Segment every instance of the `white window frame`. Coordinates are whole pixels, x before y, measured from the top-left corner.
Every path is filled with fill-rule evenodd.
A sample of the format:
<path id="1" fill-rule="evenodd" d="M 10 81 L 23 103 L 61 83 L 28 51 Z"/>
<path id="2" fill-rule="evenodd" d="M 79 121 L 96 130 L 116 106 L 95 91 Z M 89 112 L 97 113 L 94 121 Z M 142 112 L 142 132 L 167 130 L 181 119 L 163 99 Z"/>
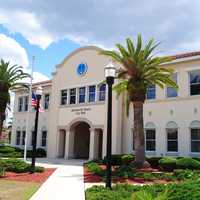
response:
<path id="1" fill-rule="evenodd" d="M 86 87 L 84 85 L 83 87 L 79 87 L 78 90 L 78 104 L 85 104 L 87 102 L 86 97 Z M 85 99 L 84 97 L 84 102 L 80 102 L 80 88 L 85 88 L 85 94 L 84 92 Z M 83 94 L 82 95 L 83 97 Z"/>
<path id="2" fill-rule="evenodd" d="M 189 128 L 190 134 L 190 154 L 196 154 L 197 155 L 198 154 L 199 156 L 200 152 L 200 151 L 198 152 L 192 152 L 192 145 L 191 132 L 192 129 L 200 129 L 200 126 L 199 128 L 197 127 L 195 128 Z M 196 141 L 198 140 L 193 140 Z M 200 141 L 199 139 L 198 141 Z"/>
<path id="3" fill-rule="evenodd" d="M 96 96 L 97 92 L 97 88 L 96 85 L 92 84 L 94 85 L 89 85 L 88 88 L 88 98 L 87 102 L 89 103 L 93 103 L 96 102 L 96 98 L 97 94 Z M 95 98 L 94 101 L 89 101 L 90 97 L 90 87 L 94 87 L 93 86 L 95 87 L 95 92 L 92 92 L 92 95 L 94 93 L 95 94 Z"/>
<path id="4" fill-rule="evenodd" d="M 173 99 L 173 98 L 176 98 L 179 97 L 179 93 L 177 89 L 177 96 L 174 97 L 168 97 L 167 88 L 169 88 L 168 86 L 167 87 L 165 87 L 165 96 L 167 99 Z M 178 72 L 174 72 L 173 75 L 176 74 L 176 83 L 177 83 L 177 85 L 179 85 L 179 73 Z M 171 88 L 171 87 L 170 87 Z"/>
<path id="5" fill-rule="evenodd" d="M 145 128 L 145 152 L 156 152 L 156 129 L 154 128 Z M 146 148 L 146 144 L 147 140 L 150 141 L 155 141 L 155 150 L 147 150 Z M 147 139 L 146 136 L 146 131 L 149 130 L 154 130 L 155 132 L 155 139 Z"/>
<path id="6" fill-rule="evenodd" d="M 74 88 L 70 88 L 69 91 L 69 105 L 73 105 L 77 104 L 77 89 L 75 86 Z M 74 97 L 75 96 L 75 103 L 71 103 L 71 97 Z M 75 89 L 73 90 L 75 90 L 75 94 L 76 95 L 71 95 L 71 90 Z"/>
<path id="7" fill-rule="evenodd" d="M 105 85 L 103 84 L 102 83 L 99 87 L 98 85 L 98 101 L 102 102 L 106 101 L 106 90 L 107 88 L 106 87 L 106 83 L 105 86 L 105 91 L 100 91 L 100 87 L 103 85 Z M 105 94 L 105 99 L 104 100 L 100 100 L 100 94 L 104 92 Z"/>
<path id="8" fill-rule="evenodd" d="M 68 94 L 68 89 L 62 89 L 60 92 L 60 105 L 63 106 L 68 104 L 69 95 Z M 67 93 L 66 98 L 66 103 L 64 104 L 62 104 L 62 91 L 66 91 L 66 95 Z"/>
<path id="9" fill-rule="evenodd" d="M 166 128 L 166 152 L 172 154 L 178 154 L 179 152 L 179 129 L 177 128 Z M 168 151 L 168 131 L 169 129 L 173 129 L 177 130 L 177 140 L 173 139 L 175 140 L 171 139 L 169 140 L 172 141 L 177 141 L 177 151 Z"/>
<path id="10" fill-rule="evenodd" d="M 200 96 L 200 94 L 192 95 L 191 94 L 191 87 L 190 80 L 191 82 L 190 73 L 197 71 L 200 71 L 200 69 L 195 69 L 193 70 L 188 71 L 188 81 L 189 79 L 188 83 L 189 91 L 188 89 L 189 93 L 189 97 L 190 95 L 191 97 L 194 96 Z M 199 82 L 199 84 L 200 84 L 200 83 Z"/>
<path id="11" fill-rule="evenodd" d="M 50 95 L 51 94 L 47 93 L 42 96 L 44 97 L 43 104 L 44 110 L 49 110 L 50 102 Z M 49 97 L 48 106 L 49 107 L 45 108 L 46 102 L 46 98 L 47 94 Z"/>

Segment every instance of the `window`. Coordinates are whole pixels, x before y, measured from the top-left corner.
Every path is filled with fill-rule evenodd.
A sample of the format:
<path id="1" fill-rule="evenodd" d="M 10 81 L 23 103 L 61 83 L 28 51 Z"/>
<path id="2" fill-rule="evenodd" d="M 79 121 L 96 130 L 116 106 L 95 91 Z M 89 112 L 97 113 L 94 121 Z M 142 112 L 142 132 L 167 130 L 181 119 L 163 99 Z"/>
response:
<path id="1" fill-rule="evenodd" d="M 147 88 L 147 99 L 155 99 L 156 97 L 156 89 L 155 85 L 153 85 Z"/>
<path id="2" fill-rule="evenodd" d="M 200 128 L 192 128 L 191 131 L 191 152 L 200 152 Z"/>
<path id="3" fill-rule="evenodd" d="M 90 102 L 94 102 L 95 100 L 96 87 L 94 84 L 93 86 L 89 86 L 89 97 L 88 101 Z"/>
<path id="4" fill-rule="evenodd" d="M 23 111 L 23 97 L 19 97 L 18 102 L 18 111 L 21 112 Z"/>
<path id="5" fill-rule="evenodd" d="M 47 131 L 45 130 L 42 131 L 41 145 L 42 147 L 46 147 L 47 133 Z"/>
<path id="6" fill-rule="evenodd" d="M 200 70 L 198 71 L 194 71 L 189 73 L 190 77 L 190 95 L 200 95 Z"/>
<path id="7" fill-rule="evenodd" d="M 177 129 L 171 128 L 173 129 L 167 129 L 167 151 L 170 152 L 177 152 L 178 150 L 178 129 Z"/>
<path id="8" fill-rule="evenodd" d="M 44 97 L 44 108 L 46 111 L 49 107 L 50 94 L 49 96 L 49 94 L 45 94 Z"/>
<path id="9" fill-rule="evenodd" d="M 156 149 L 156 133 L 155 129 L 147 129 L 146 132 L 146 138 L 145 142 L 146 146 L 146 151 L 155 151 Z"/>
<path id="10" fill-rule="evenodd" d="M 61 90 L 61 105 L 66 105 L 67 103 L 67 90 Z"/>
<path id="11" fill-rule="evenodd" d="M 22 145 L 25 145 L 25 143 L 26 131 L 24 129 L 22 132 Z"/>
<path id="12" fill-rule="evenodd" d="M 167 96 L 168 98 L 173 97 L 177 97 L 177 90 L 171 87 L 167 87 Z M 172 77 L 173 79 L 177 84 L 177 73 L 176 73 L 175 74 L 174 73 Z"/>
<path id="13" fill-rule="evenodd" d="M 72 88 L 74 89 L 70 89 L 70 104 L 76 104 L 76 88 Z"/>
<path id="14" fill-rule="evenodd" d="M 20 145 L 21 133 L 19 130 L 16 132 L 16 145 Z"/>
<path id="15" fill-rule="evenodd" d="M 29 98 L 30 97 L 26 96 L 24 98 L 24 111 L 28 111 Z"/>
<path id="16" fill-rule="evenodd" d="M 79 87 L 79 103 L 84 103 L 85 101 L 85 94 L 86 88 L 85 87 L 81 87 L 80 89 Z"/>
<path id="17" fill-rule="evenodd" d="M 99 87 L 99 101 L 105 101 L 105 98 L 106 86 L 107 85 L 103 84 Z"/>

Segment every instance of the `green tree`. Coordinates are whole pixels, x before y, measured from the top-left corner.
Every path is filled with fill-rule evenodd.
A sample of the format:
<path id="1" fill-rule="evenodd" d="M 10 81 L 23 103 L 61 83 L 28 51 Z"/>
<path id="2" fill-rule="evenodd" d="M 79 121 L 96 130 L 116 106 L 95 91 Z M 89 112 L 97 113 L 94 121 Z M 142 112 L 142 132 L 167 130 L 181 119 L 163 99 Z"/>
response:
<path id="1" fill-rule="evenodd" d="M 172 60 L 172 57 L 160 57 L 153 54 L 155 50 L 159 44 L 154 41 L 154 39 L 150 39 L 144 46 L 142 43 L 142 38 L 140 33 L 137 38 L 137 42 L 136 46 L 131 39 L 127 37 L 126 41 L 127 47 L 125 47 L 120 44 L 116 44 L 118 51 L 112 50 L 102 50 L 100 54 L 108 56 L 112 58 L 115 62 L 119 63 L 121 67 L 117 73 L 118 83 L 113 87 L 119 96 L 123 92 L 127 106 L 127 114 L 129 114 L 129 107 L 130 103 L 132 103 L 134 114 L 134 128 L 133 132 L 134 137 L 135 157 L 136 155 L 135 164 L 137 167 L 141 167 L 145 166 L 145 147 L 144 135 L 143 118 L 143 105 L 145 101 L 148 87 L 153 85 L 157 85 L 163 88 L 167 85 L 176 89 L 178 88 L 177 84 L 173 81 L 172 77 L 173 69 L 167 68 L 161 65 Z"/>
<path id="2" fill-rule="evenodd" d="M 17 66 L 17 65 L 10 66 L 10 64 L 9 62 L 5 62 L 2 58 L 0 61 L 0 139 L 2 133 L 3 123 L 6 117 L 6 109 L 10 102 L 10 95 L 9 91 L 21 87 L 27 87 L 29 86 L 25 83 L 19 82 L 25 78 L 30 77 L 30 75 L 26 73 L 24 73 L 21 66 Z"/>

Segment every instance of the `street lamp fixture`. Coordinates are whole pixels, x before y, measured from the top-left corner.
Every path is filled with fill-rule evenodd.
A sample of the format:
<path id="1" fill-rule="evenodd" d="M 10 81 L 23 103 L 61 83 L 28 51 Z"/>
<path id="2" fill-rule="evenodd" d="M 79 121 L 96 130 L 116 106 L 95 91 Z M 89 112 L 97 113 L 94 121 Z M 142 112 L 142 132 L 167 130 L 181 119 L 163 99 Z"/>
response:
<path id="1" fill-rule="evenodd" d="M 105 68 L 105 72 L 106 82 L 108 86 L 108 95 L 107 120 L 107 145 L 106 156 L 107 160 L 106 165 L 106 187 L 110 188 L 111 190 L 112 184 L 112 177 L 111 179 L 112 171 L 111 161 L 112 147 L 112 85 L 114 84 L 114 80 L 116 75 L 116 69 L 112 62 L 110 62 Z"/>
<path id="2" fill-rule="evenodd" d="M 32 173 L 36 172 L 35 171 L 35 167 L 36 153 L 37 136 L 38 125 L 39 111 L 40 106 L 40 102 L 42 95 L 42 87 L 38 87 L 36 90 L 35 94 L 36 96 L 36 103 L 37 101 L 36 108 L 35 123 L 33 138 L 33 142 L 32 155 L 31 172 Z"/>

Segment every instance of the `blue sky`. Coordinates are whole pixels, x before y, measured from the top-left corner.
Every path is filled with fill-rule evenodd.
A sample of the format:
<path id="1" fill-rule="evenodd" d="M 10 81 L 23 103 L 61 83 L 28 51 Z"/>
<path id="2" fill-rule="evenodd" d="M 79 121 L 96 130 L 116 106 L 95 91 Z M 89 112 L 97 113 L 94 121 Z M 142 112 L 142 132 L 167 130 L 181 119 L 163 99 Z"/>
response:
<path id="1" fill-rule="evenodd" d="M 136 39 L 138 33 L 141 33 L 144 41 L 146 41 L 153 37 L 157 41 L 162 43 L 158 51 L 165 55 L 170 55 L 180 53 L 200 50 L 200 28 L 199 24 L 200 14 L 199 10 L 200 4 L 199 0 L 182 0 L 171 1 L 151 0 L 137 0 L 133 1 L 127 0 L 103 0 L 99 1 L 89 0 L 75 0 L 71 1 L 61 0 L 57 1 L 53 0 L 36 0 L 32 1 L 22 0 L 1 0 L 0 13 L 0 58 L 7 59 L 24 66 L 30 71 L 30 65 L 33 54 L 36 58 L 35 80 L 40 81 L 51 77 L 51 73 L 54 69 L 54 66 L 59 63 L 71 52 L 78 47 L 86 45 L 94 45 L 107 48 L 113 48 L 116 43 L 123 43 L 127 37 Z"/>
<path id="2" fill-rule="evenodd" d="M 51 73 L 54 69 L 55 65 L 60 63 L 68 54 L 77 48 L 81 46 L 80 45 L 70 40 L 66 39 L 59 40 L 58 42 L 54 42 L 51 44 L 45 49 L 40 48 L 39 46 L 30 44 L 20 33 L 12 33 L 10 32 L 5 28 L 1 25 L 0 26 L 0 33 L 4 34 L 12 38 L 22 46 L 26 51 L 28 56 L 29 62 L 30 66 L 31 65 L 32 57 L 35 56 L 35 65 L 34 70 L 42 73 L 51 78 Z"/>

